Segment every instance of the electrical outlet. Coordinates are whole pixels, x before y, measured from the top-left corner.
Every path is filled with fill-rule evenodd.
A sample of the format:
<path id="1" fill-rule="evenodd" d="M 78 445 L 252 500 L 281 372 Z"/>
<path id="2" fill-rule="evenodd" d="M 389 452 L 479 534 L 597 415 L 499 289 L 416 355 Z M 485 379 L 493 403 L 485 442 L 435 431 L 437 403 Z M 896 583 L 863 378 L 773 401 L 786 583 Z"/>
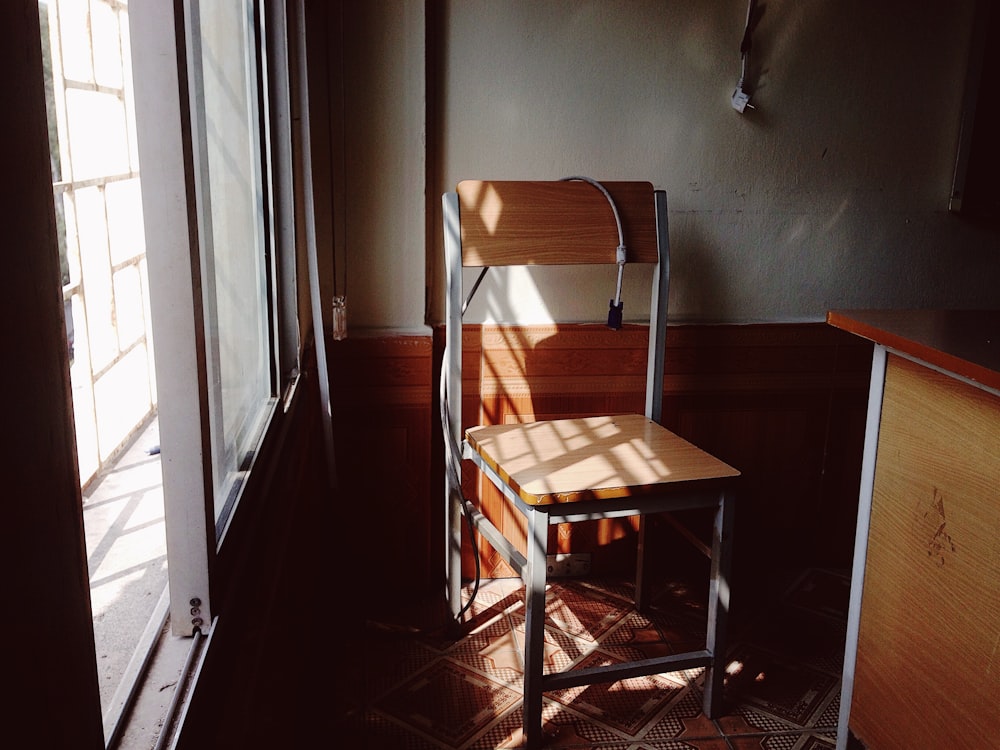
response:
<path id="1" fill-rule="evenodd" d="M 551 578 L 581 576 L 589 574 L 591 567 L 591 553 L 562 553 L 554 555 L 547 555 L 547 575 Z"/>

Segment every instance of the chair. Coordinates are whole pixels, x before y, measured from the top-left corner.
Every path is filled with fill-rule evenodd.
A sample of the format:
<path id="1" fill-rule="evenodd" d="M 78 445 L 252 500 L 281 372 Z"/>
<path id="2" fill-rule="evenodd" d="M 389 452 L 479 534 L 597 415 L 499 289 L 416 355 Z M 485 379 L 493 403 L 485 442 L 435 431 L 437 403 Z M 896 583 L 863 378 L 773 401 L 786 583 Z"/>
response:
<path id="1" fill-rule="evenodd" d="M 463 515 L 524 580 L 526 609 L 523 691 L 523 730 L 528 749 L 541 746 L 543 692 L 704 666 L 704 712 L 712 718 L 721 712 L 729 593 L 728 580 L 732 540 L 733 482 L 739 472 L 659 425 L 662 403 L 669 257 L 665 193 L 644 182 L 599 184 L 582 177 L 563 181 L 535 182 L 464 181 L 443 197 L 447 291 L 445 356 L 442 372 L 442 416 L 449 467 L 446 491 L 447 514 L 446 593 L 453 617 L 462 617 L 460 557 Z M 461 435 L 461 394 L 463 268 L 514 265 L 617 264 L 621 261 L 654 264 L 650 312 L 645 414 L 604 416 L 473 427 Z M 645 516 L 693 508 L 715 508 L 705 649 L 610 666 L 545 674 L 543 662 L 548 526 L 594 519 L 639 516 L 635 606 L 642 611 L 647 598 L 643 561 L 646 544 Z M 527 547 L 524 551 L 462 497 L 460 458 L 471 460 L 525 519 Z M 612 299 L 609 325 L 614 326 L 616 301 Z M 627 260 L 616 248 L 626 247 Z"/>

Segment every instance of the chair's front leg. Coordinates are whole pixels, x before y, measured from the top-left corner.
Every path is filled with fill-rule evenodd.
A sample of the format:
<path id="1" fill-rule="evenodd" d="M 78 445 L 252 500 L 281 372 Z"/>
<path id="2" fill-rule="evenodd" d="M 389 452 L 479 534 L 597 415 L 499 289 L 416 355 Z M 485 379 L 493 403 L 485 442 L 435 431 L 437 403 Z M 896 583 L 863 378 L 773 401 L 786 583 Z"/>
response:
<path id="1" fill-rule="evenodd" d="M 635 593 L 634 600 L 636 610 L 641 613 L 646 613 L 649 604 L 648 587 L 648 579 L 646 575 L 645 561 L 647 549 L 647 515 L 639 515 L 639 522 L 636 558 Z"/>
<path id="2" fill-rule="evenodd" d="M 704 685 L 704 713 L 711 719 L 722 713 L 726 661 L 727 627 L 730 605 L 730 579 L 734 501 L 730 493 L 724 492 L 720 498 L 713 527 L 711 572 L 707 619 L 706 649 L 712 654 L 712 665 L 707 669 Z"/>
<path id="3" fill-rule="evenodd" d="M 525 628 L 523 694 L 523 730 L 527 749 L 532 750 L 541 746 L 542 734 L 542 681 L 544 670 L 544 641 L 545 595 L 547 567 L 548 514 L 532 508 L 528 514 L 527 547 L 527 564 L 525 582 L 526 619 Z"/>

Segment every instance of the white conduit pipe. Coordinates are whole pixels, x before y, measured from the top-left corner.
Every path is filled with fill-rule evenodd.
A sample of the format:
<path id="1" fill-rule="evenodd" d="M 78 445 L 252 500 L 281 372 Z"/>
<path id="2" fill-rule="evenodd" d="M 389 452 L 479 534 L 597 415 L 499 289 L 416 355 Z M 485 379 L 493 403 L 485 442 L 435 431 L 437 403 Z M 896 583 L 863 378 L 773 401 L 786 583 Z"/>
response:
<path id="1" fill-rule="evenodd" d="M 324 438 L 327 457 L 328 481 L 331 490 L 338 486 L 332 427 L 332 411 L 327 364 L 325 335 L 319 277 L 315 217 L 315 210 L 311 163 L 312 159 L 309 108 L 307 50 L 305 11 L 305 0 L 296 0 L 297 59 L 299 72 L 301 161 L 303 173 L 304 208 L 311 307 L 321 402 Z"/>

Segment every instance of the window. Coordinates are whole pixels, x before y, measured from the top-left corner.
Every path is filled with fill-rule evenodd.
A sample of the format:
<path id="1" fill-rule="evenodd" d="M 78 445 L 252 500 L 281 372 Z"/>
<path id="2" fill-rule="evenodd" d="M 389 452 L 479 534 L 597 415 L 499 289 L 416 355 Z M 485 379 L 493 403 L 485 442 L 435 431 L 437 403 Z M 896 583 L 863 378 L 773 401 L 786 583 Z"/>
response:
<path id="1" fill-rule="evenodd" d="M 211 624 L 209 576 L 215 554 L 239 501 L 243 481 L 279 403 L 277 396 L 297 367 L 298 341 L 293 309 L 295 288 L 292 239 L 290 142 L 284 3 L 249 0 L 186 0 L 173 3 L 135 3 L 131 9 L 137 128 L 144 173 L 143 210 L 145 216 L 160 413 L 160 433 L 170 581 L 171 621 L 174 634 L 188 634 Z"/>
<path id="2" fill-rule="evenodd" d="M 85 488 L 116 460 L 137 430 L 148 424 L 157 409 L 152 346 L 146 311 L 148 295 L 139 170 L 131 91 L 127 4 L 113 0 L 40 0 L 39 6 L 49 122 L 50 151 L 74 402 L 74 416 L 81 483 Z"/>
<path id="3" fill-rule="evenodd" d="M 275 395 L 273 346 L 267 292 L 274 273 L 264 219 L 267 194 L 264 169 L 267 144 L 262 138 L 260 98 L 258 94 L 260 59 L 256 49 L 257 20 L 253 3 L 246 0 L 217 0 L 206 4 L 193 0 L 188 3 L 188 54 L 190 77 L 190 102 L 205 335 L 212 464 L 214 515 L 220 531 L 232 508 Z"/>

